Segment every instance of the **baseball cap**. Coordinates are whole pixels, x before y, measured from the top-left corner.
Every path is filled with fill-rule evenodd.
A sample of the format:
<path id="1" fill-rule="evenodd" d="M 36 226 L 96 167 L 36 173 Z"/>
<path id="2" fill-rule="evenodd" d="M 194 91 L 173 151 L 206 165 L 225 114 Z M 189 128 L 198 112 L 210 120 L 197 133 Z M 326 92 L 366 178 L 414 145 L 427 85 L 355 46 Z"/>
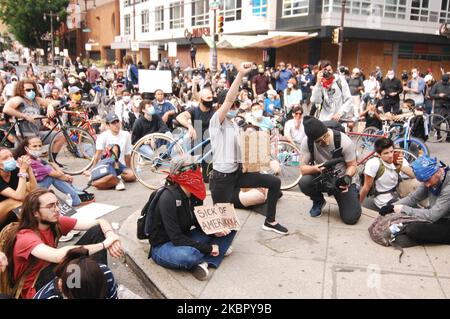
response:
<path id="1" fill-rule="evenodd" d="M 77 86 L 70 86 L 69 90 L 69 94 L 74 94 L 79 92 L 82 90 Z"/>
<path id="2" fill-rule="evenodd" d="M 117 120 L 121 121 L 120 120 L 119 118 L 115 113 L 111 113 L 106 116 L 106 123 L 109 124 Z"/>

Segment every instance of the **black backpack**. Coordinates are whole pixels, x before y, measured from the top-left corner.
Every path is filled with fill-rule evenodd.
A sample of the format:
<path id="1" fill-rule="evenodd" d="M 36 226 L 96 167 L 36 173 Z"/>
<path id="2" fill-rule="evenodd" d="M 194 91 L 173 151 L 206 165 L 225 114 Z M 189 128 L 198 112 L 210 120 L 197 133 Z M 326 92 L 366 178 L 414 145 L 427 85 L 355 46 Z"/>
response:
<path id="1" fill-rule="evenodd" d="M 339 133 L 345 133 L 345 129 L 339 122 L 332 120 L 328 121 L 323 121 L 326 127 L 332 129 L 333 131 L 335 150 L 333 153 L 333 159 L 337 158 L 342 157 L 341 138 L 341 134 Z M 309 151 L 310 155 L 310 163 L 314 163 L 315 159 L 314 158 L 314 141 L 308 138 L 307 141 Z"/>
<path id="2" fill-rule="evenodd" d="M 414 137 L 419 138 L 425 141 L 427 141 L 428 137 L 425 132 L 425 124 L 424 117 L 422 116 L 415 116 L 411 121 L 411 135 Z"/>
<path id="3" fill-rule="evenodd" d="M 141 211 L 141 215 L 137 221 L 137 238 L 141 240 L 149 239 L 151 226 L 154 220 L 154 215 L 155 209 L 159 199 L 163 192 L 168 187 L 164 186 L 152 192 L 147 202 Z"/>

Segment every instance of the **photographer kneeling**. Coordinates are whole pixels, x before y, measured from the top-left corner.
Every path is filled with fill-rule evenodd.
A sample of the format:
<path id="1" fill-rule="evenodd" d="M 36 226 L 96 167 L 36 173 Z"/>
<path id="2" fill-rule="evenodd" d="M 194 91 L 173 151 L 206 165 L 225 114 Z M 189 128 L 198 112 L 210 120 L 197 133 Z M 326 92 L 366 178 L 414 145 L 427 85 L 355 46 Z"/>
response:
<path id="1" fill-rule="evenodd" d="M 339 212 L 341 217 L 345 224 L 353 225 L 357 223 L 361 215 L 361 209 L 355 184 L 352 184 L 352 177 L 355 175 L 357 167 L 355 146 L 349 137 L 343 133 L 332 129 L 328 129 L 324 123 L 313 117 L 304 117 L 304 126 L 307 139 L 303 139 L 301 146 L 302 161 L 300 166 L 302 177 L 299 183 L 300 190 L 306 195 L 310 197 L 313 203 L 310 213 L 311 217 L 319 217 L 326 202 L 323 195 L 324 192 L 334 196 L 339 207 Z M 322 165 L 327 161 L 338 158 L 343 157 L 345 163 L 337 163 L 335 169 L 338 175 L 328 174 L 329 178 L 323 179 L 318 183 L 316 178 L 320 176 L 326 168 Z"/>

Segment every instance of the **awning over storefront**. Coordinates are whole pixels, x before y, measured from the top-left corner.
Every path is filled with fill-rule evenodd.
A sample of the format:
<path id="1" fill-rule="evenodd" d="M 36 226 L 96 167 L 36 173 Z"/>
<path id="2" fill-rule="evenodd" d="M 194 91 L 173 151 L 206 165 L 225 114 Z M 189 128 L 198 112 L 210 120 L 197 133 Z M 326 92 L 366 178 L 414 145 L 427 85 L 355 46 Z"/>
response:
<path id="1" fill-rule="evenodd" d="M 296 32 L 270 32 L 266 35 L 226 35 L 222 36 L 220 40 L 217 44 L 217 48 L 224 49 L 254 48 L 278 48 L 296 43 L 298 42 L 305 41 L 318 36 L 318 33 Z"/>
<path id="2" fill-rule="evenodd" d="M 124 49 L 131 50 L 132 48 L 132 42 L 128 41 L 126 42 L 112 42 L 111 45 L 111 49 Z M 155 44 L 151 42 L 136 42 L 138 46 L 139 49 L 149 49 L 152 44 Z"/>

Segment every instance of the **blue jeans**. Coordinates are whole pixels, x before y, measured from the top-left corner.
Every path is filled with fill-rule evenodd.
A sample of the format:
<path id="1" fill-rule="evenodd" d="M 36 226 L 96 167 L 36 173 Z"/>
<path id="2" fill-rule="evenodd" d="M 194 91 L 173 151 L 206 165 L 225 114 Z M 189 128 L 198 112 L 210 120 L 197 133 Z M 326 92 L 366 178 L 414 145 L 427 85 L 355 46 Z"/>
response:
<path id="1" fill-rule="evenodd" d="M 233 231 L 225 237 L 218 237 L 205 235 L 201 230 L 195 228 L 186 236 L 198 242 L 205 244 L 214 245 L 214 244 L 219 246 L 219 255 L 215 257 L 204 254 L 194 247 L 188 246 L 175 246 L 171 241 L 158 246 L 152 247 L 150 254 L 152 259 L 159 265 L 169 268 L 178 269 L 189 270 L 202 262 L 206 262 L 213 267 L 218 268 L 224 257 L 224 255 L 230 246 L 237 232 Z"/>
<path id="2" fill-rule="evenodd" d="M 139 149 L 139 154 L 141 154 L 145 159 L 149 160 L 153 158 L 154 151 L 153 150 L 149 145 L 142 145 Z"/>
<path id="3" fill-rule="evenodd" d="M 77 206 L 81 204 L 81 201 L 78 195 L 81 191 L 71 184 L 67 182 L 57 179 L 53 177 L 48 176 L 38 183 L 39 186 L 47 189 L 52 185 L 58 190 L 63 193 L 67 195 L 69 193 L 72 199 L 72 206 Z"/>

